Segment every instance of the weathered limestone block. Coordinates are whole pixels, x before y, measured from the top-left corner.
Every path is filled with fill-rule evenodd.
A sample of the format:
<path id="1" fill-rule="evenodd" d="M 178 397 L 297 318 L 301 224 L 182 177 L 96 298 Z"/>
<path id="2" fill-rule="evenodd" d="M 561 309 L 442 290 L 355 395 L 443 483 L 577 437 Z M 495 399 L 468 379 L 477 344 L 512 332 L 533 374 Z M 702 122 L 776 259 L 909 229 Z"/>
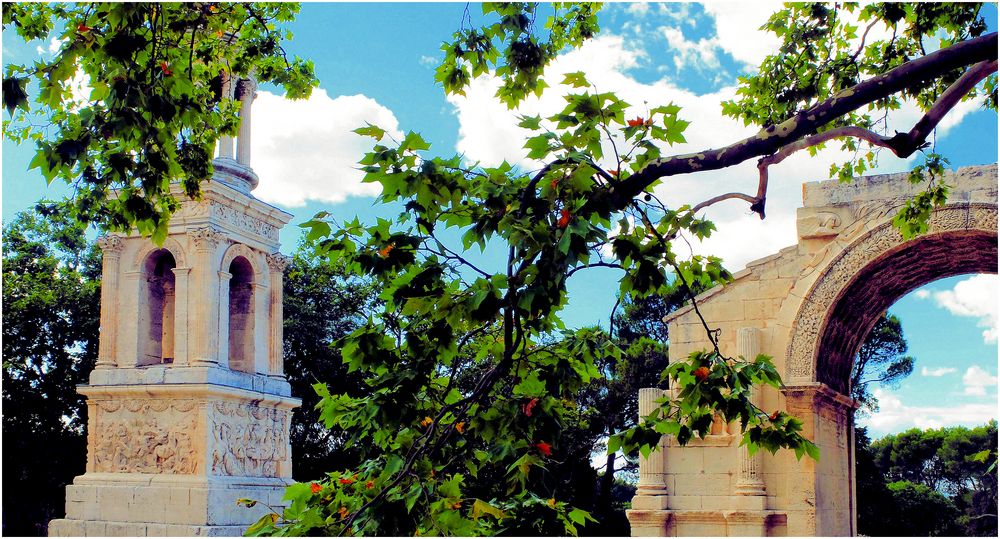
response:
<path id="1" fill-rule="evenodd" d="M 804 434 L 820 448 L 821 460 L 797 459 L 788 451 L 751 457 L 738 447 L 739 430 L 727 425 L 728 441 L 721 431 L 681 448 L 668 437 L 662 461 L 668 493 L 658 508 L 644 506 L 628 513 L 635 535 L 850 535 L 856 532 L 855 515 L 852 409 L 856 404 L 846 396 L 852 357 L 875 319 L 905 293 L 938 278 L 965 273 L 997 273 L 997 168 L 995 164 L 947 172 L 942 179 L 951 187 L 948 204 L 933 211 L 927 234 L 905 241 L 890 222 L 903 203 L 924 186 L 908 183 L 906 173 L 859 178 L 848 184 L 831 181 L 805 184 L 797 221 L 798 243 L 750 263 L 730 283 L 698 295 L 699 308 L 724 354 L 754 356 L 747 329 L 755 332 L 756 350 L 772 358 L 786 385 L 779 391 L 768 387 L 753 396 L 759 407 L 769 412 L 781 409 L 803 420 Z M 681 361 L 694 351 L 712 348 L 701 320 L 689 305 L 666 316 L 671 338 L 670 361 Z M 712 455 L 717 450 L 729 450 L 729 455 Z"/>
<path id="2" fill-rule="evenodd" d="M 104 251 L 100 359 L 87 384 L 77 388 L 88 400 L 88 459 L 86 472 L 67 487 L 66 518 L 50 522 L 52 536 L 236 536 L 271 509 L 280 507 L 285 488 L 291 481 L 290 423 L 292 410 L 298 405 L 282 372 L 282 275 L 287 262 L 278 252 L 278 231 L 292 216 L 250 196 L 257 177 L 249 167 L 249 140 L 239 140 L 238 162 L 225 158 L 216 161 L 216 180 L 205 185 L 201 200 L 185 200 L 170 222 L 168 236 L 161 247 L 138 235 L 105 237 L 100 243 Z M 240 80 L 243 123 L 240 138 L 247 139 L 253 84 Z M 250 508 L 235 504 L 242 497 L 264 502 Z M 180 186 L 171 186 L 182 200 Z"/>

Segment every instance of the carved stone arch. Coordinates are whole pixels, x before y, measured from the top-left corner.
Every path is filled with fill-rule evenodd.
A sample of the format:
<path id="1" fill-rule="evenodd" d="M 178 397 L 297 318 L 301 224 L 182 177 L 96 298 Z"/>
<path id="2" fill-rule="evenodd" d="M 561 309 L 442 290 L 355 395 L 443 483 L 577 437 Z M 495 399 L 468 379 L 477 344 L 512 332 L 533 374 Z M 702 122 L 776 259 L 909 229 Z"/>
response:
<path id="1" fill-rule="evenodd" d="M 136 256 L 134 268 L 138 268 L 139 278 L 137 293 L 136 334 L 137 366 L 149 366 L 173 363 L 176 355 L 176 328 L 178 297 L 175 269 L 186 267 L 184 249 L 176 239 L 168 237 L 160 247 L 145 241 Z"/>
<path id="2" fill-rule="evenodd" d="M 997 205 L 986 203 L 950 204 L 933 212 L 927 233 L 907 242 L 887 218 L 860 236 L 836 256 L 824 269 L 802 300 L 792 330 L 787 351 L 786 381 L 790 384 L 820 382 L 843 394 L 849 394 L 850 369 L 860 343 L 880 315 L 897 300 L 911 290 L 937 279 L 968 273 L 997 273 Z"/>
<path id="3" fill-rule="evenodd" d="M 241 256 L 247 260 L 253 269 L 253 277 L 254 283 L 267 286 L 269 280 L 268 275 L 269 273 L 268 268 L 262 257 L 260 252 L 253 249 L 245 244 L 239 243 L 234 243 L 228 247 L 223 255 L 219 269 L 219 271 L 228 272 L 232 263 L 236 258 Z"/>
<path id="4" fill-rule="evenodd" d="M 268 327 L 268 313 L 264 301 L 267 297 L 266 291 L 270 280 L 268 267 L 263 253 L 255 250 L 244 244 L 237 243 L 230 246 L 223 255 L 220 269 L 225 281 L 221 287 L 222 296 L 219 301 L 224 307 L 221 313 L 220 327 L 223 328 L 222 336 L 224 340 L 222 344 L 229 368 L 235 371 L 254 373 L 259 370 L 258 356 L 265 353 L 266 342 L 258 335 Z"/>
<path id="5" fill-rule="evenodd" d="M 147 242 L 141 246 L 137 253 L 132 265 L 129 267 L 141 269 L 151 255 L 161 250 L 168 250 L 174 259 L 178 268 L 188 268 L 186 252 L 180 243 L 175 238 L 168 236 L 165 240 L 162 246 L 157 246 L 151 242 Z"/>

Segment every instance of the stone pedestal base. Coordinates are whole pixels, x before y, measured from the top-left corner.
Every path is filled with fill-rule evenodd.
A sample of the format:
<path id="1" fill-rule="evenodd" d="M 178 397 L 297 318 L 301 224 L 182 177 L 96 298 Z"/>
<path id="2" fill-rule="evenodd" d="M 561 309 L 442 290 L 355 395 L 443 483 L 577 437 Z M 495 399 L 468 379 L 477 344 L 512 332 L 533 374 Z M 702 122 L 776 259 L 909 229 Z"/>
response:
<path id="1" fill-rule="evenodd" d="M 669 536 L 685 537 L 690 536 L 787 536 L 787 518 L 784 513 L 773 511 L 651 510 L 638 510 L 634 509 L 626 512 L 631 525 L 631 536 L 636 537 Z"/>
<path id="2" fill-rule="evenodd" d="M 66 518 L 52 521 L 49 527 L 49 536 L 223 536 L 242 535 L 248 526 L 273 509 L 280 512 L 285 488 L 290 480 L 271 478 L 222 478 L 200 479 L 148 474 L 109 474 L 93 473 L 78 477 L 66 489 Z M 235 503 L 240 497 L 259 501 L 255 507 L 249 508 Z"/>
<path id="3" fill-rule="evenodd" d="M 154 536 L 183 537 L 201 536 L 224 537 L 233 537 L 242 536 L 246 530 L 248 526 L 201 526 L 151 523 L 136 523 L 109 521 L 87 521 L 64 519 L 58 519 L 50 522 L 49 529 L 49 536 L 54 537 L 131 537 Z"/>

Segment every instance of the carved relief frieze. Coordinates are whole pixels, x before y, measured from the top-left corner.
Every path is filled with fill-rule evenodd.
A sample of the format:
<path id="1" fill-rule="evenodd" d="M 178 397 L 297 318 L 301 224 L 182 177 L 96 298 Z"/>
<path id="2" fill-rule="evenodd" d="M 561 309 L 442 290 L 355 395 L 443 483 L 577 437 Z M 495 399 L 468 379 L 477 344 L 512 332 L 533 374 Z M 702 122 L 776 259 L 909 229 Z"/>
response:
<path id="1" fill-rule="evenodd" d="M 278 228 L 260 219 L 247 214 L 232 207 L 226 205 L 221 202 L 212 200 L 211 203 L 211 212 L 214 217 L 221 221 L 229 224 L 241 230 L 255 235 L 272 240 L 278 240 Z"/>
<path id="2" fill-rule="evenodd" d="M 209 424 L 212 436 L 211 463 L 211 473 L 218 475 L 253 477 L 279 477 L 280 465 L 289 459 L 288 448 L 289 411 L 275 408 L 261 407 L 253 403 L 218 402 L 212 404 L 209 413 Z"/>
<path id="3" fill-rule="evenodd" d="M 197 402 L 190 399 L 125 399 L 127 400 L 97 401 L 94 406 L 96 413 L 96 425 L 91 426 L 96 435 L 92 437 L 94 445 L 91 449 L 96 472 L 124 473 L 195 474 L 199 466 L 195 454 L 197 426 L 196 414 L 190 413 L 197 407 Z"/>
<path id="4" fill-rule="evenodd" d="M 797 221 L 797 225 L 799 237 L 804 239 L 821 238 L 835 236 L 841 232 L 843 228 L 841 216 L 834 212 L 824 211 L 816 211 L 800 217 Z"/>
<path id="5" fill-rule="evenodd" d="M 248 214 L 240 209 L 232 206 L 224 201 L 205 199 L 197 203 L 185 204 L 178 215 L 188 218 L 194 218 L 199 219 L 212 218 L 232 226 L 247 233 L 271 240 L 278 240 L 278 227 L 268 223 L 263 220 Z"/>

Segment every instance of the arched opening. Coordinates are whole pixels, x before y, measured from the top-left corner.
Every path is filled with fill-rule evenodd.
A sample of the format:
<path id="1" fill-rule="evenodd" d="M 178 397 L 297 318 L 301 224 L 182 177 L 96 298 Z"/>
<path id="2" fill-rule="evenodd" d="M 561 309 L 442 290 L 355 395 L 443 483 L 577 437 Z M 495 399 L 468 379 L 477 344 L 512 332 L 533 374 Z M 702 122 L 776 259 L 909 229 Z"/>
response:
<path id="1" fill-rule="evenodd" d="M 835 286 L 839 289 L 820 324 L 814 348 L 815 380 L 840 395 L 824 399 L 788 403 L 803 415 L 808 407 L 819 406 L 811 434 L 824 456 L 817 464 L 814 476 L 816 497 L 816 528 L 835 535 L 852 535 L 857 533 L 857 510 L 854 445 L 854 409 L 849 403 L 854 360 L 865 338 L 885 311 L 906 294 L 924 285 L 943 278 L 970 273 L 997 273 L 998 256 L 996 231 L 960 228 L 928 234 L 909 241 L 900 241 L 888 233 L 871 235 L 871 243 L 859 243 L 846 251 L 841 264 L 836 263 L 821 279 L 827 281 L 815 288 Z M 847 262 L 852 257 L 867 257 L 866 263 L 856 265 Z M 886 239 L 886 243 L 878 244 L 879 238 Z"/>
<path id="2" fill-rule="evenodd" d="M 176 266 L 175 258 L 167 249 L 159 249 L 149 255 L 142 267 L 142 288 L 139 317 L 139 352 L 138 365 L 143 366 L 173 363 L 174 358 L 175 300 L 175 276 L 173 270 Z"/>
<path id="3" fill-rule="evenodd" d="M 228 344 L 229 360 L 229 367 L 234 370 L 245 372 L 254 372 L 254 335 L 255 331 L 254 322 L 254 273 L 253 268 L 249 261 L 243 256 L 237 256 L 232 262 L 228 270 L 231 275 L 229 286 L 229 340 Z"/>
<path id="4" fill-rule="evenodd" d="M 851 387 L 854 398 L 862 397 L 865 404 L 855 416 L 855 484 L 857 488 L 857 533 L 867 536 L 996 536 L 996 483 L 987 472 L 988 462 L 976 462 L 973 455 L 996 447 L 996 414 L 996 319 L 997 275 L 965 274 L 934 281 L 908 293 L 890 307 L 888 316 L 899 321 L 895 329 L 863 344 L 869 363 L 854 365 L 854 378 L 875 381 Z M 910 371 L 894 376 L 891 368 L 909 362 Z M 889 327 L 881 321 L 875 327 L 883 331 Z M 898 330 L 898 339 L 885 337 Z M 882 357 L 872 352 L 881 345 Z M 871 369 L 871 360 L 881 362 Z"/>
<path id="5" fill-rule="evenodd" d="M 853 362 L 864 339 L 881 316 L 892 304 L 909 292 L 921 286 L 945 277 L 971 273 L 997 273 L 998 257 L 996 233 L 979 230 L 959 230 L 923 236 L 892 249 L 863 268 L 843 291 L 835 303 L 821 332 L 816 353 L 816 380 L 843 394 L 850 394 L 849 384 Z"/>

